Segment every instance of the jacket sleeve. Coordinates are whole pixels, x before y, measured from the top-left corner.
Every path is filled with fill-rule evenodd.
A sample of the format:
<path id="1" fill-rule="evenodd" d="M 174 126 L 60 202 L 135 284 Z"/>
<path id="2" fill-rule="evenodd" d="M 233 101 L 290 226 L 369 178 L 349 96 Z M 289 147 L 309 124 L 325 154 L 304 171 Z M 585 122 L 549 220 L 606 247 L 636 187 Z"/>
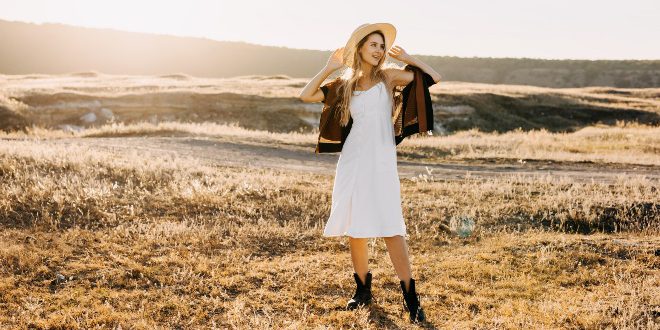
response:
<path id="1" fill-rule="evenodd" d="M 326 100 L 327 100 L 329 86 L 328 88 L 327 84 L 320 87 L 320 88 L 324 95 L 324 98 L 323 103 L 325 103 L 327 104 Z"/>
<path id="2" fill-rule="evenodd" d="M 321 86 L 320 88 L 324 95 L 324 98 L 323 103 L 328 104 L 327 99 L 328 101 L 328 96 L 330 88 L 335 88 L 337 83 L 338 83 L 338 78 L 336 78 Z"/>
<path id="3" fill-rule="evenodd" d="M 433 85 L 437 83 L 433 80 L 432 76 L 427 73 L 423 71 L 421 71 L 423 75 L 426 86 L 429 87 Z"/>
<path id="4" fill-rule="evenodd" d="M 419 68 L 415 66 L 408 64 L 404 69 L 412 72 L 413 68 L 417 70 L 422 74 L 424 82 L 427 88 L 428 87 L 429 87 L 437 83 L 433 80 L 432 76 L 427 73 Z"/>
<path id="5" fill-rule="evenodd" d="M 416 66 L 408 65 L 404 68 L 415 73 L 413 81 L 406 86 L 401 93 L 401 108 L 395 122 L 395 143 L 398 145 L 402 140 L 408 136 L 419 133 L 430 133 L 433 129 L 433 113 L 429 87 L 435 83 L 431 76 Z"/>

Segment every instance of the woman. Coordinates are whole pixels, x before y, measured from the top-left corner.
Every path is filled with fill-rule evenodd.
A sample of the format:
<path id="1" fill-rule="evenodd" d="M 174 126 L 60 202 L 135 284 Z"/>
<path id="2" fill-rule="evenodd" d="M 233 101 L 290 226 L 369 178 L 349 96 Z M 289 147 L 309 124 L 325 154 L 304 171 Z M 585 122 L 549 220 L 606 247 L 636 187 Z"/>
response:
<path id="1" fill-rule="evenodd" d="M 396 35 L 396 30 L 393 25 L 387 23 L 363 24 L 355 30 L 344 47 L 338 49 L 332 54 L 325 67 L 305 87 L 298 97 L 304 102 L 328 102 L 327 95 L 339 95 L 333 106 L 333 112 L 342 127 L 351 127 L 348 135 L 335 150 L 342 150 L 338 160 L 332 195 L 331 213 L 324 229 L 324 236 L 348 236 L 354 270 L 353 276 L 357 286 L 355 293 L 347 305 L 348 310 L 371 303 L 371 273 L 368 266 L 368 238 L 383 237 L 399 279 L 404 299 L 404 308 L 409 312 L 411 321 L 423 321 L 425 316 L 415 289 L 415 281 L 412 277 L 407 245 L 405 240 L 406 228 L 402 214 L 400 196 L 400 185 L 397 168 L 395 134 L 392 118 L 396 105 L 393 92 L 395 87 L 409 85 L 415 77 L 413 72 L 393 67 L 382 67 L 387 54 L 400 61 L 423 70 L 436 83 L 442 77 L 429 66 L 408 54 L 400 47 L 391 48 Z M 342 78 L 335 79 L 333 83 L 319 86 L 329 75 L 344 66 L 348 66 Z M 333 93 L 329 93 L 329 88 L 333 88 Z"/>

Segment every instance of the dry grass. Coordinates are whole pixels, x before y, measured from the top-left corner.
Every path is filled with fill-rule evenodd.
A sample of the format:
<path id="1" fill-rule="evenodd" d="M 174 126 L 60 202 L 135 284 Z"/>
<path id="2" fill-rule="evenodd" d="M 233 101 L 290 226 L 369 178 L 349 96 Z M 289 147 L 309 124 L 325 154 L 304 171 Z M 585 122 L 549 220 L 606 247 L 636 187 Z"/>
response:
<path id="1" fill-rule="evenodd" d="M 5 132 L 0 132 L 0 138 L 16 140 L 33 139 L 39 139 L 100 137 L 148 136 L 202 136 L 226 139 L 239 139 L 244 141 L 267 142 L 281 144 L 291 144 L 311 147 L 313 153 L 313 146 L 319 133 L 301 133 L 297 132 L 283 133 L 247 129 L 235 123 L 229 124 L 220 124 L 207 122 L 201 123 L 163 122 L 157 124 L 142 122 L 135 124 L 116 123 L 88 129 L 80 132 L 69 132 L 38 127 L 29 128 L 25 131 Z"/>
<path id="2" fill-rule="evenodd" d="M 636 124 L 628 124 L 620 122 L 617 126 L 597 126 L 587 127 L 572 133 L 553 133 L 543 130 L 525 132 L 520 130 L 504 133 L 487 133 L 476 130 L 471 130 L 445 136 L 413 136 L 406 139 L 398 148 L 400 156 L 404 159 L 422 158 L 426 161 L 469 160 L 480 159 L 545 160 L 557 161 L 660 165 L 660 126 L 651 126 Z M 158 124 L 142 123 L 128 125 L 120 123 L 93 128 L 80 132 L 66 132 L 35 127 L 23 132 L 0 133 L 0 138 L 9 139 L 46 139 L 70 137 L 106 137 L 163 135 L 204 136 L 225 139 L 237 139 L 263 143 L 307 147 L 313 152 L 318 133 L 280 133 L 248 129 L 232 124 L 163 122 Z"/>
<path id="3" fill-rule="evenodd" d="M 39 136 L 4 135 L 25 142 L 0 144 L 0 325 L 10 328 L 214 328 L 411 328 L 403 317 L 398 282 L 382 240 L 371 240 L 370 251 L 376 302 L 371 308 L 351 312 L 341 310 L 353 289 L 347 240 L 321 237 L 331 198 L 332 176 L 274 170 L 215 167 L 196 159 L 138 152 L 117 155 L 77 146 L 44 148 L 40 138 L 55 137 L 60 133 L 41 132 Z M 430 174 L 402 182 L 403 211 L 407 223 L 413 268 L 431 328 L 658 328 L 660 286 L 659 265 L 660 201 L 657 182 L 643 177 L 625 178 L 614 184 L 584 183 L 548 176 L 503 176 L 494 178 L 447 181 Z M 525 146 L 557 150 L 553 157 L 576 147 L 584 158 L 602 162 L 608 154 L 614 161 L 631 162 L 632 156 L 615 157 L 625 143 L 612 143 L 612 149 L 600 147 L 603 141 L 639 141 L 643 146 L 629 145 L 635 151 L 657 141 L 652 127 L 635 127 L 587 130 L 583 138 L 539 132 L 536 140 L 520 132 L 508 136 L 477 134 L 467 145 L 481 143 L 497 150 L 518 150 Z M 198 134 L 227 134 L 255 140 L 280 139 L 313 146 L 313 135 L 286 136 L 223 126 L 180 124 L 144 126 L 105 127 L 89 134 L 175 130 Z M 408 140 L 407 151 L 423 148 L 439 149 L 454 141 L 457 154 L 475 158 L 450 137 Z M 458 238 L 452 228 L 452 218 L 469 217 L 476 221 L 475 231 L 467 238 Z M 514 139 L 519 146 L 500 145 Z M 657 157 L 645 160 L 656 165 Z"/>
<path id="4" fill-rule="evenodd" d="M 436 138 L 410 139 L 402 149 L 402 155 L 413 158 L 418 157 L 446 160 L 489 159 L 538 160 L 609 163 L 660 165 L 660 126 L 651 126 L 621 123 L 616 126 L 593 126 L 584 128 L 573 133 L 553 133 L 543 130 L 525 132 L 518 130 L 505 133 L 487 133 L 471 130 Z"/>

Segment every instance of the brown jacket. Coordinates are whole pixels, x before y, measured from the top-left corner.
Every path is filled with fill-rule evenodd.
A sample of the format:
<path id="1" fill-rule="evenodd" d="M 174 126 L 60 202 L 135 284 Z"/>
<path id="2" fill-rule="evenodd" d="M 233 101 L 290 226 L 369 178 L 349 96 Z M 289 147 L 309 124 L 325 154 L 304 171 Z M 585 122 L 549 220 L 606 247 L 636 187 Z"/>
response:
<path id="1" fill-rule="evenodd" d="M 406 65 L 405 70 L 414 71 L 414 78 L 412 82 L 405 86 L 400 93 L 394 93 L 394 101 L 396 105 L 396 110 L 392 117 L 395 135 L 395 144 L 397 145 L 406 137 L 416 133 L 433 131 L 433 112 L 429 89 L 435 82 L 431 76 L 416 66 Z M 319 127 L 319 135 L 315 153 L 325 153 L 340 152 L 352 126 L 352 118 L 349 119 L 348 124 L 342 128 L 339 123 L 339 116 L 335 115 L 336 105 L 339 96 L 338 89 L 341 77 L 338 77 L 320 87 L 325 96 Z"/>

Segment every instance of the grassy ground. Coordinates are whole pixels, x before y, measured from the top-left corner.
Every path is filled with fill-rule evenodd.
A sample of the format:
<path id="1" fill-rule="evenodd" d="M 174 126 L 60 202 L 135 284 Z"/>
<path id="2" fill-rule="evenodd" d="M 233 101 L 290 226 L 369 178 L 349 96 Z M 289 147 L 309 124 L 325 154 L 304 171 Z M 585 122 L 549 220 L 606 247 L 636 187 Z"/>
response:
<path id="1" fill-rule="evenodd" d="M 615 126 L 590 126 L 571 133 L 554 133 L 543 130 L 524 131 L 518 130 L 505 133 L 487 133 L 474 129 L 444 136 L 432 136 L 428 137 L 414 136 L 409 137 L 397 147 L 401 159 L 420 159 L 430 161 L 448 161 L 493 159 L 502 160 L 543 160 L 660 166 L 660 126 L 650 126 L 620 122 Z M 67 132 L 60 130 L 52 130 L 36 127 L 10 133 L 0 132 L 0 138 L 11 140 L 24 140 L 70 138 L 148 136 L 200 136 L 218 139 L 302 147 L 310 148 L 313 152 L 319 133 L 280 133 L 246 129 L 235 124 L 192 123 L 167 122 L 155 124 L 142 122 L 135 124 L 111 124 L 89 129 L 79 132 Z"/>
<path id="2" fill-rule="evenodd" d="M 282 170 L 223 167 L 194 158 L 178 158 L 166 155 L 138 156 L 72 147 L 43 147 L 42 138 L 56 138 L 61 133 L 40 131 L 31 136 L 5 135 L 5 139 L 24 139 L 20 147 L 0 142 L 0 326 L 4 328 L 324 328 L 413 328 L 404 317 L 398 282 L 381 239 L 370 240 L 370 253 L 376 301 L 371 307 L 353 311 L 342 310 L 354 289 L 347 238 L 323 238 L 321 234 L 331 200 L 332 176 Z M 549 176 L 506 175 L 450 181 L 431 174 L 402 180 L 402 200 L 413 269 L 429 321 L 422 328 L 660 328 L 660 238 L 660 201 L 657 181 L 643 177 L 623 178 L 617 183 L 581 182 Z M 633 153 L 641 151 L 642 163 L 657 165 L 656 127 L 597 128 L 571 135 L 545 133 L 473 134 L 461 145 L 458 138 L 414 139 L 402 149 L 411 158 L 422 158 L 426 152 L 444 157 L 494 157 L 508 150 L 549 150 L 537 157 L 566 157 L 573 160 L 614 161 L 626 166 L 637 163 Z M 283 143 L 310 145 L 310 135 L 278 135 L 273 133 L 179 125 L 174 132 L 256 140 L 279 137 Z M 468 217 L 477 222 L 469 237 L 459 237 L 457 219 Z M 144 125 L 142 129 L 109 127 L 85 134 L 101 134 L 124 129 L 139 134 L 160 129 Z"/>

